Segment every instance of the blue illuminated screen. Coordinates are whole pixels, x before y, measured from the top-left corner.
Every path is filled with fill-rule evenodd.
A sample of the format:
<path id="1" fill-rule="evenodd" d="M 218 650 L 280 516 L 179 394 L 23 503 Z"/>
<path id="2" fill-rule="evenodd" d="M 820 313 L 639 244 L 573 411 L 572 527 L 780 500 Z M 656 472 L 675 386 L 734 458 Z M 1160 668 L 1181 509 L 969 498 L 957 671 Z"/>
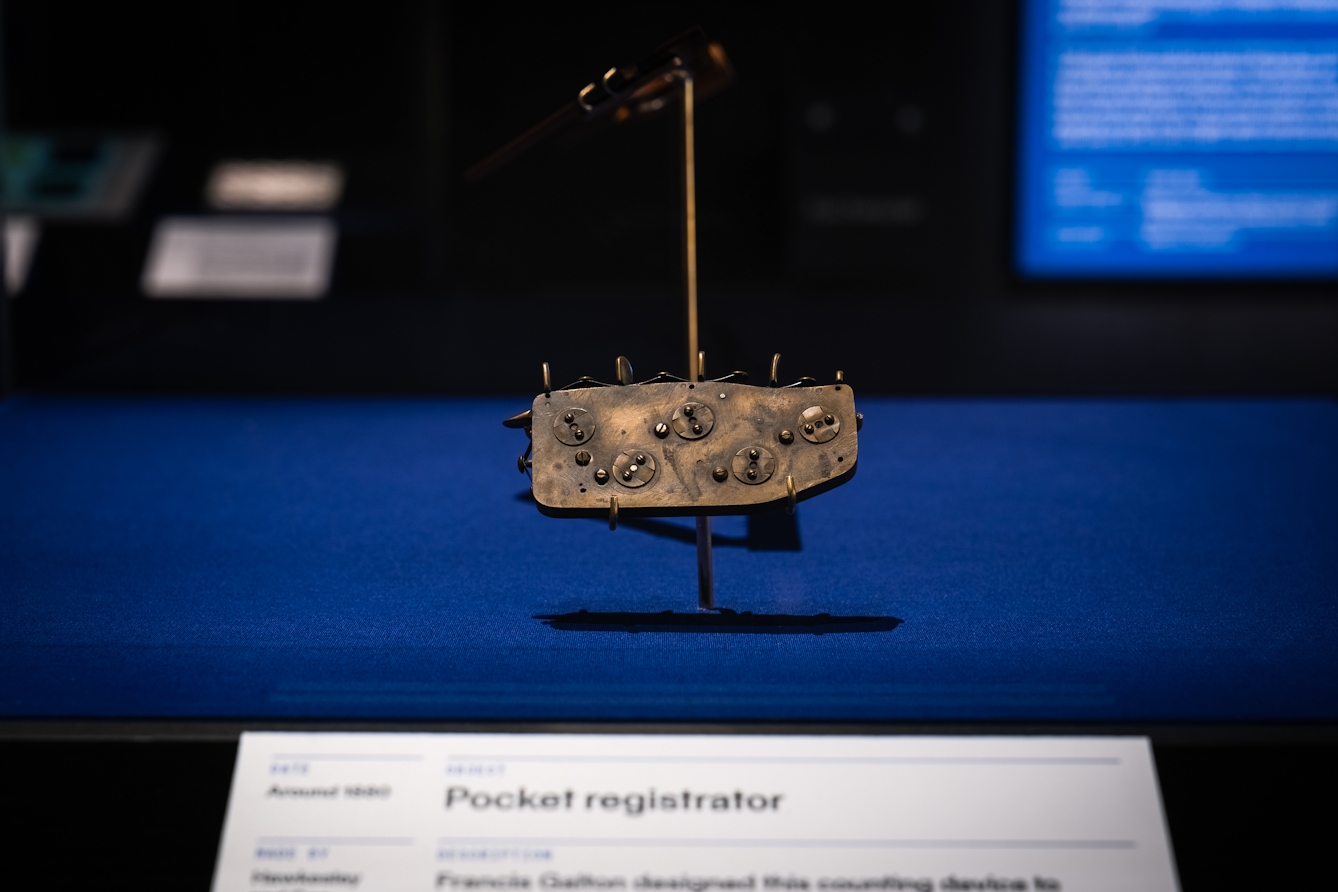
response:
<path id="1" fill-rule="evenodd" d="M 1338 278 L 1338 0 L 1023 0 L 1015 259 L 1019 272 L 1028 277 Z"/>

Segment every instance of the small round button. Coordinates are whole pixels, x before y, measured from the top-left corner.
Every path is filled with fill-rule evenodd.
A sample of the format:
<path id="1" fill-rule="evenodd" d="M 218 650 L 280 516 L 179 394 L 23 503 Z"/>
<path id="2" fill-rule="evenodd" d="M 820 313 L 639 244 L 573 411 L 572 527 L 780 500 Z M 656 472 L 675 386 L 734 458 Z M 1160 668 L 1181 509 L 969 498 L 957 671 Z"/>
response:
<path id="1" fill-rule="evenodd" d="M 734 457 L 732 463 L 733 475 L 742 482 L 752 485 L 763 483 L 774 474 L 776 463 L 774 457 L 767 449 L 759 447 L 748 447 L 738 451 Z"/>
<path id="2" fill-rule="evenodd" d="M 686 439 L 699 439 L 709 434 L 712 429 L 714 421 L 714 414 L 711 408 L 702 404 L 694 402 L 689 402 L 676 409 L 671 419 L 671 423 L 674 430 L 678 435 Z"/>
<path id="3" fill-rule="evenodd" d="M 592 416 L 583 408 L 571 408 L 555 415 L 553 426 L 553 431 L 558 440 L 567 445 L 575 446 L 587 443 L 594 436 L 595 426 Z"/>
<path id="4" fill-rule="evenodd" d="M 614 478 L 623 485 L 632 488 L 640 487 L 650 483 L 655 474 L 656 466 L 654 458 L 643 451 L 635 450 L 624 450 L 614 461 Z"/>
<path id="5" fill-rule="evenodd" d="M 835 438 L 840 433 L 840 416 L 828 408 L 820 405 L 810 407 L 802 412 L 799 418 L 801 432 L 805 439 L 814 443 L 825 443 Z"/>

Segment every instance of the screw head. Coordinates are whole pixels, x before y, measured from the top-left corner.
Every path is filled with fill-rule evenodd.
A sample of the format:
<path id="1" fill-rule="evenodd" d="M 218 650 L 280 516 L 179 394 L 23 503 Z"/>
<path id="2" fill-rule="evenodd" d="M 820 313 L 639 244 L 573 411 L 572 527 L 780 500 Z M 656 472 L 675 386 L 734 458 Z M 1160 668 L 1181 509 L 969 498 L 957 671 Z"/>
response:
<path id="1" fill-rule="evenodd" d="M 804 431 L 808 433 L 813 433 L 815 429 L 813 423 L 806 423 L 804 426 Z"/>
<path id="2" fill-rule="evenodd" d="M 792 443 L 794 439 L 794 435 L 793 432 L 787 429 L 780 432 L 779 437 L 780 442 L 787 445 Z"/>
<path id="3" fill-rule="evenodd" d="M 580 466 L 585 466 L 589 464 L 591 460 L 591 455 L 588 451 L 581 450 L 576 453 L 575 458 L 576 463 Z"/>
<path id="4" fill-rule="evenodd" d="M 751 462 L 755 462 L 759 459 L 760 455 L 757 449 L 749 449 L 748 456 Z"/>
<path id="5" fill-rule="evenodd" d="M 692 405 L 688 405 L 683 407 L 683 415 L 690 418 L 694 416 L 695 410 Z"/>
<path id="6" fill-rule="evenodd" d="M 623 471 L 622 478 L 625 480 L 630 480 L 632 476 L 631 470 Z M 635 466 L 632 467 L 635 468 Z"/>
<path id="7" fill-rule="evenodd" d="M 746 471 L 746 476 L 751 480 L 757 478 L 758 472 L 755 467 L 751 467 Z"/>
<path id="8" fill-rule="evenodd" d="M 570 424 L 574 421 L 574 414 L 568 411 L 563 418 L 564 421 Z"/>
<path id="9" fill-rule="evenodd" d="M 654 431 L 657 437 L 662 438 L 666 438 L 669 432 L 669 428 L 667 424 L 660 422 L 655 426 Z"/>
<path id="10" fill-rule="evenodd" d="M 644 454 L 638 453 L 635 457 L 634 461 L 638 464 L 645 464 L 646 460 Z"/>
<path id="11" fill-rule="evenodd" d="M 596 482 L 602 485 L 608 481 L 609 477 L 608 472 L 603 469 L 598 469 L 595 473 Z"/>
<path id="12" fill-rule="evenodd" d="M 724 467 L 718 466 L 711 472 L 714 479 L 719 482 L 724 482 L 728 476 L 727 470 Z"/>
<path id="13" fill-rule="evenodd" d="M 693 433 L 700 434 L 702 431 L 702 426 L 698 423 L 694 423 L 692 426 Z"/>
<path id="14" fill-rule="evenodd" d="M 834 418 L 830 413 L 824 416 L 823 421 L 829 426 L 834 424 Z"/>
<path id="15" fill-rule="evenodd" d="M 578 428 L 574 431 L 574 435 L 576 439 L 581 440 L 585 437 L 584 431 Z"/>

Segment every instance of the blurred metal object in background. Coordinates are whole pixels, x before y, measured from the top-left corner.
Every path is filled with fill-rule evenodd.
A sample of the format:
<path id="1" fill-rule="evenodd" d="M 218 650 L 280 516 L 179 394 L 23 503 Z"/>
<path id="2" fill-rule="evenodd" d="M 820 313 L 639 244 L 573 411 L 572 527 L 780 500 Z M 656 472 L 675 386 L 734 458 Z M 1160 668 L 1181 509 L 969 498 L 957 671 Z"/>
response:
<path id="1" fill-rule="evenodd" d="M 471 182 L 480 179 L 534 147 L 561 134 L 590 132 L 601 127 L 654 116 L 679 102 L 682 79 L 685 73 L 690 76 L 696 102 L 708 98 L 726 87 L 733 78 L 733 70 L 721 44 L 708 40 L 700 28 L 695 28 L 668 42 L 639 63 L 609 68 L 601 78 L 583 87 L 572 101 L 468 169 L 464 177 Z"/>

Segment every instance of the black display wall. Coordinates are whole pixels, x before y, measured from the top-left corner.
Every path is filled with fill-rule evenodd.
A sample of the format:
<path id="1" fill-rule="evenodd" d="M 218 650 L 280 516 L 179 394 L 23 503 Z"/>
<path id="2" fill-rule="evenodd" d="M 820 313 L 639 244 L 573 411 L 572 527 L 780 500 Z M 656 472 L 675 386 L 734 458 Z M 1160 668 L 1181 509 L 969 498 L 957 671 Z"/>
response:
<path id="1" fill-rule="evenodd" d="M 1009 266 L 1015 8 L 983 1 L 874 9 L 854 2 L 773 4 L 763 9 L 686 3 L 594 11 L 472 3 L 388 2 L 369 8 L 239 2 L 167 9 L 15 1 L 4 6 L 5 78 L 10 127 L 61 132 L 152 130 L 167 149 L 137 214 L 120 227 L 48 223 L 27 290 L 12 303 L 17 384 L 25 388 L 233 392 L 426 392 L 535 390 L 539 361 L 549 360 L 558 379 L 610 375 L 614 355 L 626 353 L 640 373 L 683 370 L 676 124 L 669 118 L 613 129 L 576 145 L 547 147 L 477 184 L 464 183 L 464 169 L 572 97 L 583 84 L 695 23 L 725 46 L 738 72 L 734 86 L 700 108 L 698 134 L 703 343 L 711 369 L 742 368 L 760 374 L 776 350 L 791 374 L 831 375 L 839 366 L 866 393 L 1333 393 L 1338 390 L 1338 287 L 1333 283 L 1028 283 L 1015 278 Z M 166 213 L 201 213 L 203 180 L 214 161 L 232 157 L 329 158 L 343 163 L 349 176 L 332 292 L 321 302 L 150 301 L 139 294 L 138 279 L 153 222 Z"/>

